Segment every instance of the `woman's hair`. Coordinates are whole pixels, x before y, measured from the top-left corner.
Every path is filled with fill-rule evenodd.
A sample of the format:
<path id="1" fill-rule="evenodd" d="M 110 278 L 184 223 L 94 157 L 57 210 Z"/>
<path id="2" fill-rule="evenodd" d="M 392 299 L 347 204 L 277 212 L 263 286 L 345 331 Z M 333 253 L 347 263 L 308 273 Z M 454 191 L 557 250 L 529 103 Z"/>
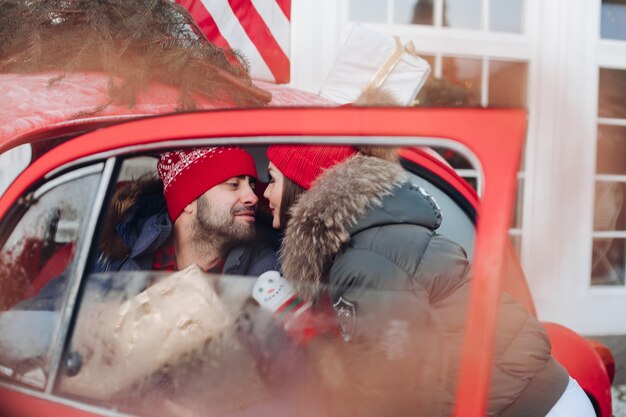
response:
<path id="1" fill-rule="evenodd" d="M 287 223 L 290 218 L 290 209 L 295 203 L 299 197 L 305 190 L 305 189 L 291 180 L 285 176 L 283 180 L 283 189 L 282 193 L 279 217 L 280 221 L 280 225 L 283 230 L 286 227 Z"/>

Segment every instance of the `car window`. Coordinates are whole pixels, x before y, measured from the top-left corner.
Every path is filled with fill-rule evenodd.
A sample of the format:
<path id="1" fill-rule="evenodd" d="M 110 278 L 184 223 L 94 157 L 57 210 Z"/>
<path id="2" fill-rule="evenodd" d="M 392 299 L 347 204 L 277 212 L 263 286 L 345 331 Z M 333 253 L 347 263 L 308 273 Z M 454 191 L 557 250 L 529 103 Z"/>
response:
<path id="1" fill-rule="evenodd" d="M 3 233 L 8 235 L 0 251 L 0 338 L 0 374 L 18 379 L 41 388 L 45 384 L 50 358 L 51 341 L 58 324 L 59 311 L 64 303 L 67 285 L 73 269 L 81 234 L 97 188 L 102 165 L 85 168 L 49 181 L 22 198 L 20 204 L 7 219 Z M 5 230 L 13 223 L 11 230 Z"/>
<path id="2" fill-rule="evenodd" d="M 156 171 L 157 154 L 121 159 L 94 249 L 96 261 L 85 278 L 75 322 L 55 387 L 57 395 L 141 416 L 178 415 L 193 416 L 241 413 L 248 415 L 282 414 L 299 415 L 359 414 L 364 411 L 386 414 L 381 404 L 398 404 L 397 415 L 419 407 L 426 415 L 449 416 L 456 379 L 446 379 L 448 367 L 458 367 L 445 359 L 444 351 L 460 348 L 460 340 L 451 348 L 444 329 L 447 318 L 437 300 L 457 287 L 457 283 L 442 279 L 432 285 L 431 302 L 416 302 L 416 293 L 384 284 L 359 291 L 357 303 L 336 296 L 337 287 L 316 289 L 326 295 L 313 303 L 296 304 L 294 317 L 266 310 L 253 295 L 258 288 L 257 277 L 205 273 L 195 266 L 174 273 L 154 270 L 162 252 L 152 251 L 145 262 L 126 248 L 126 253 L 111 246 L 130 230 L 131 206 L 136 205 L 143 229 L 148 223 L 143 217 L 161 218 L 166 209 Z M 473 252 L 474 221 L 442 187 L 415 173 L 409 173 L 411 185 L 443 212 L 440 231 L 463 247 L 470 256 Z M 255 157 L 261 184 L 267 181 L 266 146 L 250 146 L 245 149 Z M 385 306 L 374 314 L 355 315 L 355 305 L 375 300 Z M 376 258 L 370 258 L 371 268 L 376 268 Z M 160 221 L 154 221 L 155 230 L 162 228 Z M 118 207 L 125 207 L 124 212 L 115 214 Z M 408 374 L 412 384 L 404 385 Z"/>
<path id="3" fill-rule="evenodd" d="M 461 205 L 457 199 L 452 197 L 459 194 L 452 186 L 441 179 L 433 178 L 434 174 L 430 173 L 426 178 L 423 174 L 425 170 L 409 160 L 402 160 L 403 165 L 408 171 L 412 183 L 423 189 L 425 193 L 431 195 L 443 214 L 441 223 L 438 232 L 462 246 L 469 258 L 473 257 L 475 230 L 475 212 L 468 213 L 467 204 Z M 149 156 L 138 156 L 126 159 L 121 164 L 121 168 L 115 184 L 115 189 L 119 189 L 134 183 L 139 179 L 146 176 L 157 177 L 156 165 L 158 160 L 156 155 Z M 269 180 L 267 172 L 268 159 L 265 155 L 266 146 L 248 146 L 244 148 L 254 157 L 260 182 L 257 186 L 257 194 L 261 196 Z M 478 177 L 478 171 L 461 153 L 440 146 L 436 151 L 445 154 L 449 153 L 463 161 L 464 167 L 471 167 L 474 177 Z M 263 221 L 268 227 L 271 222 L 263 217 L 267 215 L 267 201 L 261 197 L 258 204 L 258 221 Z M 109 204 L 109 211 L 108 216 L 112 215 L 111 210 L 120 203 L 114 200 Z M 463 178 L 474 184 L 478 182 L 476 178 Z"/>
<path id="4" fill-rule="evenodd" d="M 352 335 L 351 343 L 346 343 L 334 309 L 323 300 L 308 304 L 299 299 L 290 310 L 271 310 L 253 294 L 270 294 L 256 278 L 205 274 L 195 265 L 174 273 L 144 271 L 91 274 L 88 279 L 78 317 L 58 386 L 58 394 L 74 399 L 141 416 L 181 415 L 185 416 L 224 415 L 305 415 L 309 416 L 383 414 L 392 403 L 399 413 L 408 410 L 424 410 L 424 416 L 449 416 L 450 399 L 444 394 L 451 381 L 445 381 L 447 363 L 441 355 L 447 348 L 441 315 L 425 303 L 416 308 L 414 295 L 401 291 L 369 290 L 359 296 L 363 298 L 376 298 L 384 307 L 375 315 L 354 316 L 347 312 L 342 313 Z M 323 287 L 320 291 L 327 293 L 333 290 Z"/>

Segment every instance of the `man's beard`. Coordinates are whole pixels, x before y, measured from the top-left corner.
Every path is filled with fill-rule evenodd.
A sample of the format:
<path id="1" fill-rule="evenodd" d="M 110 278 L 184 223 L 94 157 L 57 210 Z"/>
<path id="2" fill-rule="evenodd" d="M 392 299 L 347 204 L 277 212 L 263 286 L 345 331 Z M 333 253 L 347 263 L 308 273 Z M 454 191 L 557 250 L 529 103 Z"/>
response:
<path id="1" fill-rule="evenodd" d="M 198 247 L 211 246 L 218 250 L 222 256 L 235 247 L 252 241 L 255 236 L 255 228 L 253 223 L 243 222 L 237 221 L 236 215 L 241 212 L 255 211 L 255 207 L 240 205 L 235 206 L 229 209 L 216 207 L 208 202 L 202 195 L 197 201 L 197 212 L 193 238 L 194 242 Z"/>

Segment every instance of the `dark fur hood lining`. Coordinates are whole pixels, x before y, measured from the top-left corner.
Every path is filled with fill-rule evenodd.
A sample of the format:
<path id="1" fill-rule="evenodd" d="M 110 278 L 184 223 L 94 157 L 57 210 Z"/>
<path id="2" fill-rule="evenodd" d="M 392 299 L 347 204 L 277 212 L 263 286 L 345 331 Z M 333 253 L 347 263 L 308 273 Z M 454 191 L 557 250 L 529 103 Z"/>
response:
<path id="1" fill-rule="evenodd" d="M 291 219 L 287 225 L 280 251 L 283 275 L 295 284 L 300 294 L 309 300 L 314 299 L 332 264 L 333 257 L 350 238 L 349 231 L 368 210 L 382 205 L 382 199 L 392 194 L 393 190 L 408 180 L 407 174 L 399 164 L 368 156 L 357 155 L 329 169 L 317 178 L 311 188 L 301 196 L 291 209 Z"/>
<path id="2" fill-rule="evenodd" d="M 127 246 L 116 230 L 117 225 L 123 222 L 131 210 L 142 197 L 152 195 L 163 193 L 163 186 L 161 180 L 153 174 L 147 174 L 136 180 L 123 185 L 115 192 L 108 210 L 101 241 L 100 242 L 99 248 L 104 258 L 122 259 L 131 254 L 131 248 Z"/>

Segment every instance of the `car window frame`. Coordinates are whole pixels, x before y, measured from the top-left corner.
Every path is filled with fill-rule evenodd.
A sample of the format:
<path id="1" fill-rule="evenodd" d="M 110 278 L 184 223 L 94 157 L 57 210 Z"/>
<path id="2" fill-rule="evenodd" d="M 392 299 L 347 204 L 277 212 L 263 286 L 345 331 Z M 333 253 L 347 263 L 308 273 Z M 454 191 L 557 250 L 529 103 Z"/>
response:
<path id="1" fill-rule="evenodd" d="M 65 353 L 74 319 L 79 290 L 86 270 L 98 222 L 100 218 L 115 166 L 115 158 L 109 158 L 103 163 L 91 165 L 82 169 L 88 170 L 101 165 L 101 172 L 97 190 L 94 196 L 91 209 L 88 211 L 81 235 L 77 243 L 76 254 L 71 266 L 73 272 L 70 276 L 63 306 L 60 312 L 59 324 L 52 339 L 52 350 L 50 368 L 48 374 L 48 378 L 44 392 L 52 395 Z"/>

